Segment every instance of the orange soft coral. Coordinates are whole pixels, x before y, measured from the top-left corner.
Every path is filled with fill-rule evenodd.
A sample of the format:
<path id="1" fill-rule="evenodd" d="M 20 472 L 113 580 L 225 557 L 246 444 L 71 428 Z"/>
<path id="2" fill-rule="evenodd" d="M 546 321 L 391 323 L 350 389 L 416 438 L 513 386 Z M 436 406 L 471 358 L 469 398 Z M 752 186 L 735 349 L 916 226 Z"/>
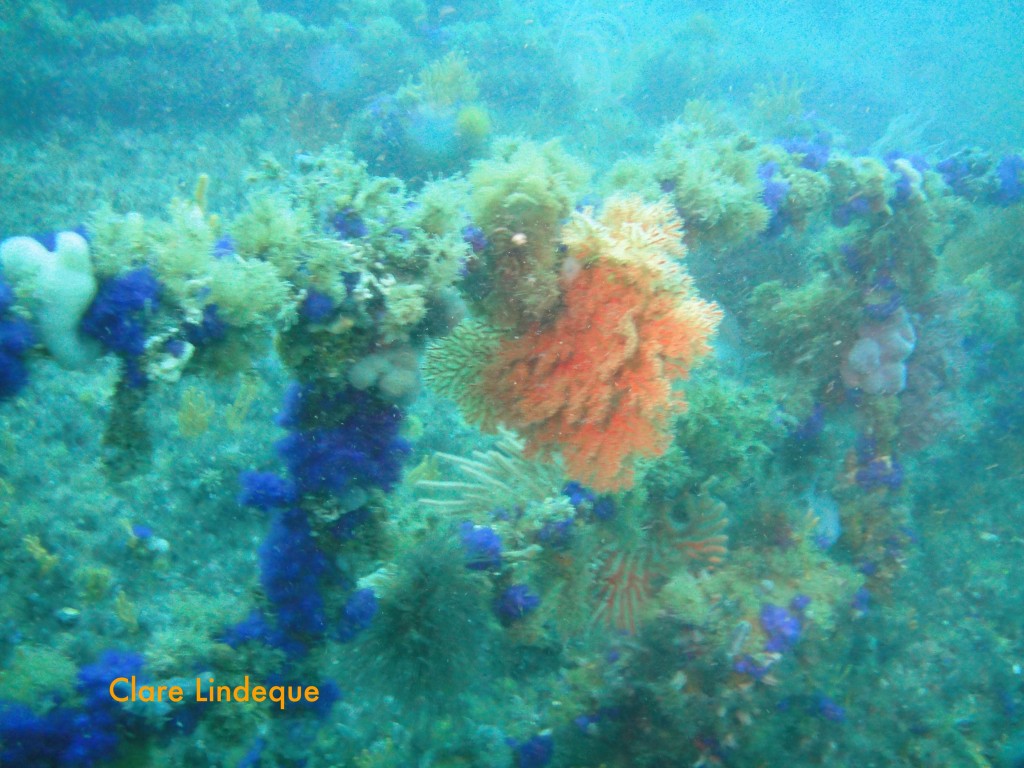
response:
<path id="1" fill-rule="evenodd" d="M 580 216 L 576 223 L 587 228 L 586 249 L 581 241 L 568 244 L 572 255 L 577 249 L 586 265 L 564 289 L 562 313 L 547 327 L 536 326 L 520 337 L 503 342 L 495 360 L 482 373 L 488 397 L 501 405 L 506 422 L 526 436 L 530 452 L 560 448 L 571 476 L 599 491 L 622 489 L 632 485 L 634 457 L 662 454 L 670 442 L 669 416 L 684 405 L 681 396 L 672 389 L 672 379 L 685 377 L 694 360 L 709 351 L 708 340 L 721 315 L 716 307 L 692 296 L 683 270 L 667 272 L 665 260 L 625 257 L 640 250 L 620 241 L 614 243 L 622 253 L 609 253 L 610 240 L 604 224 Z"/>

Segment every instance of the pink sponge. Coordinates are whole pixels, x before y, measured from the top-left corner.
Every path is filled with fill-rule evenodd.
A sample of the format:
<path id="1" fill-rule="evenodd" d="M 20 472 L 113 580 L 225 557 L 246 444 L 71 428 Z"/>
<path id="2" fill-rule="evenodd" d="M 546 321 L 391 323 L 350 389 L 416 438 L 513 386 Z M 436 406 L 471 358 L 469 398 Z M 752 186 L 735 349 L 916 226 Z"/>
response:
<path id="1" fill-rule="evenodd" d="M 880 395 L 894 395 L 903 391 L 906 385 L 906 360 L 913 351 L 916 343 L 916 335 L 905 310 L 901 307 L 883 322 L 864 323 L 859 327 L 859 339 L 853 344 L 840 366 L 841 375 L 846 386 L 860 389 L 869 394 Z"/>

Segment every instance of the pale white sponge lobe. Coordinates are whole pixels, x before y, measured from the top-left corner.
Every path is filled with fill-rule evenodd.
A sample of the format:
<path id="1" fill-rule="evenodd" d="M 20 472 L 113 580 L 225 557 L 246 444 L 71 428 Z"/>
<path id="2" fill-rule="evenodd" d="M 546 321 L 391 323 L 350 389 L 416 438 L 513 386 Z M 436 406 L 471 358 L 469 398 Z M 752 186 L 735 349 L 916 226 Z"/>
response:
<path id="1" fill-rule="evenodd" d="M 85 366 L 99 355 L 101 350 L 98 344 L 79 335 L 78 327 L 82 317 L 96 294 L 97 286 L 86 240 L 76 232 L 62 232 L 57 235 L 55 251 L 50 251 L 34 238 L 18 236 L 0 242 L 0 265 L 8 279 L 12 282 L 19 297 L 26 301 L 31 310 L 42 341 L 56 360 L 65 367 L 78 368 Z"/>
<path id="2" fill-rule="evenodd" d="M 351 365 L 348 376 L 350 384 L 357 389 L 365 390 L 375 386 L 379 394 L 388 401 L 401 405 L 411 404 L 419 391 L 418 360 L 417 353 L 410 347 L 401 346 L 370 354 Z"/>

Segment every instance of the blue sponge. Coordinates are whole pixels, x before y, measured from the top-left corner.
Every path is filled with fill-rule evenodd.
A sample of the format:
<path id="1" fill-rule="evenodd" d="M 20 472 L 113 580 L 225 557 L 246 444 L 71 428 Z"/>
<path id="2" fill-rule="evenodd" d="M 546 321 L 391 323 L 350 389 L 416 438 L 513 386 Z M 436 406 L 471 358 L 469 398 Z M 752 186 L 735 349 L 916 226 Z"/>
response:
<path id="1" fill-rule="evenodd" d="M 0 275 L 0 400 L 8 398 L 17 393 L 27 382 L 28 374 L 23 359 L 27 352 L 36 342 L 35 334 L 31 326 L 25 321 L 8 313 L 16 298 L 13 291 Z"/>
<path id="2" fill-rule="evenodd" d="M 298 510 L 288 510 L 278 514 L 274 519 L 269 533 L 259 550 L 261 569 L 260 581 L 267 599 L 275 607 L 282 648 L 292 655 L 302 655 L 305 651 L 308 641 L 322 636 L 326 627 L 323 602 L 320 590 L 320 577 L 327 571 L 328 561 L 316 545 L 304 513 Z"/>

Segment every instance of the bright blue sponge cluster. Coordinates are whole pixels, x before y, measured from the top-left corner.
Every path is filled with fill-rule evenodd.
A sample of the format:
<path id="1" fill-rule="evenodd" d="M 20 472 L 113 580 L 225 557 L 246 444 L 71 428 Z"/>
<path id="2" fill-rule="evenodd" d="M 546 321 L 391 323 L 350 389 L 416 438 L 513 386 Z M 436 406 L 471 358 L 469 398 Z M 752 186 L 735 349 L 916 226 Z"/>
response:
<path id="1" fill-rule="evenodd" d="M 274 509 L 289 507 L 297 501 L 297 490 L 291 481 L 275 473 L 267 472 L 248 471 L 241 474 L 240 479 L 242 490 L 238 499 L 240 504 L 266 511 Z"/>
<path id="2" fill-rule="evenodd" d="M 328 560 L 318 548 L 312 535 L 304 512 L 295 508 L 276 514 L 268 535 L 259 549 L 261 572 L 260 580 L 265 595 L 275 609 L 277 621 L 277 644 L 292 655 L 302 655 L 310 642 L 322 636 L 327 628 L 320 586 L 321 576 L 328 570 Z"/>
<path id="3" fill-rule="evenodd" d="M 0 274 L 0 401 L 13 396 L 25 385 L 28 377 L 24 357 L 35 342 L 35 336 L 32 328 L 26 321 L 11 314 L 10 309 L 13 305 L 15 298 L 12 288 L 6 283 Z"/>
<path id="4" fill-rule="evenodd" d="M 350 501 L 349 508 L 358 507 L 367 490 L 374 488 L 390 490 L 400 478 L 402 462 L 410 451 L 409 444 L 399 435 L 403 416 L 400 408 L 379 400 L 368 393 L 350 387 L 337 392 L 311 386 L 294 385 L 290 391 L 279 423 L 292 433 L 278 443 L 277 449 L 287 466 L 300 495 L 329 494 Z"/>
<path id="5" fill-rule="evenodd" d="M 125 366 L 125 379 L 133 387 L 143 386 L 147 379 L 139 364 L 145 349 L 147 320 L 158 306 L 162 285 L 148 267 L 142 267 L 107 280 L 101 284 L 96 296 L 83 317 L 80 328 L 84 334 L 99 341 L 107 351 L 113 352 L 123 359 Z"/>
<path id="6" fill-rule="evenodd" d="M 121 705 L 110 697 L 108 687 L 114 678 L 141 675 L 143 660 L 138 654 L 107 650 L 96 663 L 83 667 L 78 674 L 77 691 L 84 701 L 80 707 L 59 706 L 42 715 L 36 715 L 28 706 L 0 703 L 0 764 L 7 768 L 54 768 L 68 766 L 87 768 L 112 759 L 117 755 L 122 736 L 131 734 L 141 727 L 141 718 L 124 710 Z"/>
<path id="7" fill-rule="evenodd" d="M 379 609 L 378 599 L 372 589 L 362 588 L 352 593 L 347 600 L 343 609 L 341 620 L 338 625 L 338 638 L 341 642 L 346 643 L 351 641 L 369 626 Z"/>
<path id="8" fill-rule="evenodd" d="M 365 392 L 351 388 L 335 390 L 326 385 L 296 384 L 290 388 L 279 422 L 290 434 L 278 443 L 277 450 L 288 468 L 288 478 L 269 472 L 248 472 L 241 474 L 239 503 L 275 513 L 268 536 L 260 547 L 261 585 L 277 619 L 272 630 L 260 614 L 229 631 L 230 641 L 264 640 L 294 655 L 302 655 L 312 643 L 323 637 L 327 625 L 320 583 L 331 566 L 313 536 L 303 505 L 311 498 L 329 496 L 341 501 L 343 512 L 330 532 L 337 539 L 347 539 L 367 514 L 365 503 L 372 488 L 390 490 L 400 478 L 402 461 L 411 449 L 399 435 L 403 412 Z M 366 628 L 375 613 L 375 597 L 357 591 L 347 606 L 338 633 L 347 641 Z"/>

